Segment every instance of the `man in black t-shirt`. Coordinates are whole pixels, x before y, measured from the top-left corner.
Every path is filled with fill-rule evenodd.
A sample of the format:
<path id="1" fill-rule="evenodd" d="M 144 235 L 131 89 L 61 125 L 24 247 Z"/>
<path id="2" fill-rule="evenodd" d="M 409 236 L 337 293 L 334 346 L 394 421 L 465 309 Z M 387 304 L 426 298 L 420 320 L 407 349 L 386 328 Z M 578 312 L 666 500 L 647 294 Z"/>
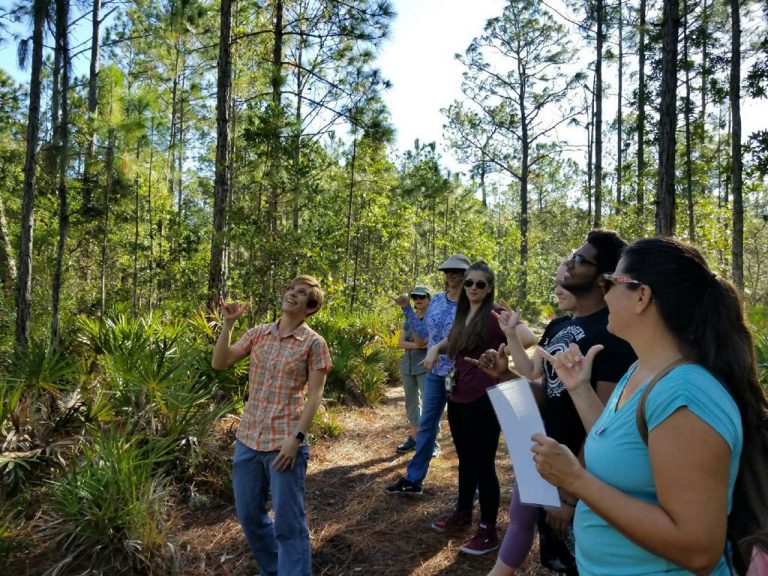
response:
<path id="1" fill-rule="evenodd" d="M 626 243 L 614 231 L 594 230 L 588 234 L 586 242 L 571 254 L 559 276 L 559 285 L 572 294 L 576 301 L 572 316 L 563 316 L 552 321 L 547 327 L 539 345 L 552 354 L 565 349 L 572 343 L 576 343 L 584 354 L 596 343 L 605 347 L 594 359 L 591 383 L 604 405 L 618 381 L 635 359 L 635 355 L 629 344 L 607 332 L 608 312 L 604 299 L 602 274 L 614 272 Z M 537 356 L 531 360 L 522 347 L 510 337 L 512 328 L 519 322 L 519 313 L 503 315 L 500 321 L 509 340 L 508 350 L 514 358 L 516 370 L 533 381 L 539 379 L 544 393 L 541 408 L 547 434 L 576 453 L 580 452 L 586 432 L 569 394 L 551 365 Z M 547 568 L 568 574 L 577 574 L 571 543 L 560 539 L 569 532 L 575 502 L 572 496 L 561 493 L 562 509 L 540 512 L 544 521 L 539 522 L 541 561 Z M 499 557 L 492 572 L 493 576 L 513 575 L 527 557 L 538 514 L 529 506 L 522 505 L 516 494 L 510 506 L 510 525 L 500 550 Z M 479 366 L 502 379 L 507 368 L 506 354 L 488 350 L 481 359 Z"/>
<path id="2" fill-rule="evenodd" d="M 635 355 L 629 344 L 625 341 L 609 333 L 607 329 L 608 309 L 604 307 L 586 316 L 563 316 L 552 321 L 547 327 L 540 341 L 539 345 L 551 354 L 567 349 L 571 343 L 576 343 L 584 355 L 594 344 L 601 344 L 605 347 L 595 358 L 591 381 L 592 388 L 601 389 L 601 398 L 604 404 L 613 388 L 635 359 Z M 586 433 L 570 396 L 551 364 L 542 359 L 543 382 L 547 399 L 542 406 L 542 415 L 549 435 L 570 448 L 574 453 L 578 454 L 585 439 Z"/>

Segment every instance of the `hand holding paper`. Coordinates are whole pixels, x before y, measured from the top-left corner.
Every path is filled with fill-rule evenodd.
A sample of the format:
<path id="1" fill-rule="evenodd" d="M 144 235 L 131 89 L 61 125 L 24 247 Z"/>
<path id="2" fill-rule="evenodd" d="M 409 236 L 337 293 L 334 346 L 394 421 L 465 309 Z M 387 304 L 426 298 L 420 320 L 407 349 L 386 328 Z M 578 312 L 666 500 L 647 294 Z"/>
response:
<path id="1" fill-rule="evenodd" d="M 489 389 L 488 393 L 495 410 L 504 435 L 517 480 L 521 503 L 559 507 L 560 503 L 557 489 L 540 475 L 532 458 L 530 438 L 535 434 L 545 434 L 543 422 L 527 379 L 523 378 L 501 383 Z"/>

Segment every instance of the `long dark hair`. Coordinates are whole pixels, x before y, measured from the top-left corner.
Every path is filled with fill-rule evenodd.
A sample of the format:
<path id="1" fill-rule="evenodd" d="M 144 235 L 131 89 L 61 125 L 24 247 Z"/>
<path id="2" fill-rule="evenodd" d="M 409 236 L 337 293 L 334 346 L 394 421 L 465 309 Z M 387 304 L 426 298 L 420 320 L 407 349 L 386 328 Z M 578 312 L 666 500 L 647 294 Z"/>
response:
<path id="1" fill-rule="evenodd" d="M 713 273 L 701 253 L 693 246 L 668 237 L 657 237 L 640 240 L 630 245 L 623 253 L 622 270 L 631 278 L 649 286 L 657 309 L 667 328 L 678 338 L 686 358 L 704 366 L 728 389 L 740 409 L 745 434 L 760 420 L 765 417 L 766 399 L 758 380 L 755 354 L 752 337 L 745 323 L 741 298 L 733 284 Z"/>
<path id="2" fill-rule="evenodd" d="M 465 290 L 461 290 L 457 304 L 456 316 L 448 340 L 448 355 L 453 358 L 470 352 L 482 344 L 484 331 L 489 311 L 493 305 L 495 293 L 495 275 L 492 269 L 483 260 L 470 265 L 465 274 L 465 278 L 471 271 L 479 271 L 484 273 L 491 289 L 486 295 L 481 305 L 467 325 L 466 320 L 470 311 L 470 303 Z"/>

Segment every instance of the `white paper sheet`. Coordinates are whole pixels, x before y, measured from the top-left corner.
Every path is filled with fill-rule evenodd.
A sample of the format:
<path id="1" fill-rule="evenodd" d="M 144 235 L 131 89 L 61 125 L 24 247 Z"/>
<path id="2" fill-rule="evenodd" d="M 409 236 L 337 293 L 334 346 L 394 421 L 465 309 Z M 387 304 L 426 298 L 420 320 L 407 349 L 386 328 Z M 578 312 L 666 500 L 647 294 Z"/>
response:
<path id="1" fill-rule="evenodd" d="M 530 449 L 532 445 L 531 436 L 538 432 L 545 433 L 543 422 L 527 378 L 521 378 L 501 383 L 487 390 L 503 432 L 515 473 L 520 497 L 522 503 L 559 507 L 560 501 L 557 489 L 541 477 L 537 470 Z"/>

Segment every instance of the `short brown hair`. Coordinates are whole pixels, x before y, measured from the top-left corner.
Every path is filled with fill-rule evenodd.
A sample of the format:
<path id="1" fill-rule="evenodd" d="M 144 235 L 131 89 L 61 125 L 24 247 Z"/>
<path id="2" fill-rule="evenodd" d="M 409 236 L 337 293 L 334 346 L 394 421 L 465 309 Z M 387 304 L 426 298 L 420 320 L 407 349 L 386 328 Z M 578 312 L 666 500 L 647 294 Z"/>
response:
<path id="1" fill-rule="evenodd" d="M 309 308 L 315 307 L 315 310 L 307 315 L 310 316 L 318 311 L 322 306 L 324 302 L 324 293 L 318 280 L 314 277 L 310 275 L 298 275 L 290 282 L 291 286 L 295 286 L 297 284 L 304 284 L 310 287 L 307 304 Z"/>

